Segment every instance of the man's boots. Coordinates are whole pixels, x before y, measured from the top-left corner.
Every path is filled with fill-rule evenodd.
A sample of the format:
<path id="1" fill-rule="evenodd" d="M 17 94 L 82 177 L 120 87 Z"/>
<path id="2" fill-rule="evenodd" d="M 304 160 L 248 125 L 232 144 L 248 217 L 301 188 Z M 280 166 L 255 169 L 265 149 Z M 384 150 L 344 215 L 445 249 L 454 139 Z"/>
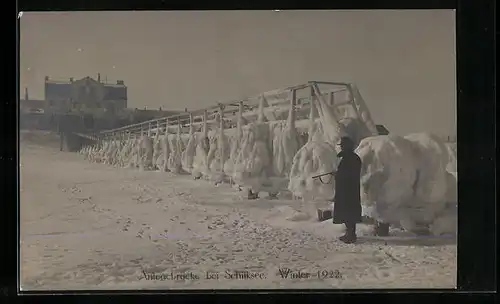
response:
<path id="1" fill-rule="evenodd" d="M 346 234 L 340 237 L 339 240 L 340 240 L 345 243 L 349 244 L 354 243 L 357 241 L 356 230 L 356 224 L 354 223 L 346 223 Z"/>

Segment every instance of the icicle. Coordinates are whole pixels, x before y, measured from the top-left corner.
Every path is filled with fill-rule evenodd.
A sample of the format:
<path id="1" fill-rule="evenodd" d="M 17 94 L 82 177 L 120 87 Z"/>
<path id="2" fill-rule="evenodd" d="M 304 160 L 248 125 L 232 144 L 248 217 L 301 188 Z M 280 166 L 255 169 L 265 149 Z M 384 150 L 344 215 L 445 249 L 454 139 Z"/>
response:
<path id="1" fill-rule="evenodd" d="M 244 102 L 240 101 L 239 106 L 239 108 L 237 120 L 237 128 L 236 139 L 238 140 L 242 135 L 242 127 L 244 123 L 243 118 L 243 103 Z"/>
<path id="2" fill-rule="evenodd" d="M 264 109 L 267 105 L 267 102 L 264 96 L 261 96 L 259 103 L 258 113 L 258 117 L 257 121 L 260 123 L 263 123 L 268 121 L 264 113 Z"/>
<path id="3" fill-rule="evenodd" d="M 208 138 L 208 126 L 207 122 L 208 118 L 208 114 L 206 110 L 205 109 L 203 116 L 203 138 Z"/>
<path id="4" fill-rule="evenodd" d="M 221 105 L 220 112 L 220 118 L 219 137 L 219 141 L 220 161 L 220 168 L 221 172 L 224 172 L 225 154 L 225 147 L 224 128 L 223 109 Z"/>
<path id="5" fill-rule="evenodd" d="M 161 168 L 163 172 L 169 171 L 168 170 L 168 162 L 170 155 L 170 151 L 169 136 L 169 132 L 168 125 L 169 127 L 168 120 L 167 119 L 167 123 L 165 127 L 165 133 L 163 139 L 162 147 L 163 153 L 163 168 Z"/>
<path id="6" fill-rule="evenodd" d="M 183 152 L 182 153 L 182 166 L 185 171 L 188 172 L 192 173 L 194 156 L 195 156 L 196 152 L 196 138 L 194 134 L 193 117 L 192 113 L 190 113 L 189 116 L 189 138 L 186 146 Z"/>
<path id="7" fill-rule="evenodd" d="M 159 122 L 158 121 L 156 130 L 154 140 L 155 144 L 157 142 L 159 138 L 160 128 Z"/>
<path id="8" fill-rule="evenodd" d="M 290 103 L 290 107 L 288 116 L 287 123 L 288 128 L 293 129 L 295 129 L 295 91 L 292 91 L 291 94 Z"/>
<path id="9" fill-rule="evenodd" d="M 316 95 L 312 98 L 316 104 L 323 132 L 325 136 L 325 140 L 332 146 L 336 146 L 341 136 L 345 136 L 347 135 L 342 125 L 338 121 L 335 115 L 333 108 L 328 105 L 324 100 L 324 99 Z"/>
<path id="10" fill-rule="evenodd" d="M 220 114 L 218 112 L 217 114 L 216 112 L 215 117 L 214 119 L 217 124 L 220 124 L 221 120 L 220 118 Z"/>
<path id="11" fill-rule="evenodd" d="M 370 113 L 359 91 L 359 90 L 355 84 L 352 83 L 348 85 L 350 89 L 349 91 L 352 99 L 357 108 L 357 112 L 359 113 L 361 119 L 368 129 L 372 134 L 373 135 L 377 135 L 378 133 L 376 126 L 374 122 L 371 117 Z"/>
<path id="12" fill-rule="evenodd" d="M 190 123 L 189 130 L 189 134 L 192 135 L 194 134 L 193 117 L 192 112 L 191 114 L 190 112 L 189 119 Z"/>
<path id="13" fill-rule="evenodd" d="M 313 102 L 311 102 L 310 105 L 309 121 L 308 132 L 308 140 L 306 141 L 310 142 L 313 141 L 314 135 L 316 132 L 316 122 L 315 124 L 316 116 L 316 104 Z"/>
<path id="14" fill-rule="evenodd" d="M 284 174 L 285 176 L 289 176 L 291 167 L 293 162 L 293 158 L 299 149 L 299 143 L 297 131 L 295 125 L 295 93 L 292 91 L 290 111 L 288 116 L 287 125 L 281 138 L 281 148 L 284 154 L 279 158 L 284 157 L 280 160 L 281 164 L 281 174 Z"/>

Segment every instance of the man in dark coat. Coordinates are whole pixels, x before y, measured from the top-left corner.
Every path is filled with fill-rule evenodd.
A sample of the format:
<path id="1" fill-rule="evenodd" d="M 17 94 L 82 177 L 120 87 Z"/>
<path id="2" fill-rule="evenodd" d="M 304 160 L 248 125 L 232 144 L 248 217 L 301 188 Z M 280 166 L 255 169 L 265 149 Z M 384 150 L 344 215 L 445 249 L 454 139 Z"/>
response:
<path id="1" fill-rule="evenodd" d="M 341 159 L 335 177 L 335 192 L 333 216 L 333 223 L 338 224 L 344 223 L 346 227 L 346 234 L 340 237 L 340 240 L 346 243 L 353 243 L 357 240 L 356 233 L 356 223 L 360 223 L 362 219 L 361 215 L 360 182 L 361 167 L 362 163 L 359 157 L 354 151 L 354 143 L 349 137 L 342 137 L 340 143 L 341 151 L 338 155 Z"/>

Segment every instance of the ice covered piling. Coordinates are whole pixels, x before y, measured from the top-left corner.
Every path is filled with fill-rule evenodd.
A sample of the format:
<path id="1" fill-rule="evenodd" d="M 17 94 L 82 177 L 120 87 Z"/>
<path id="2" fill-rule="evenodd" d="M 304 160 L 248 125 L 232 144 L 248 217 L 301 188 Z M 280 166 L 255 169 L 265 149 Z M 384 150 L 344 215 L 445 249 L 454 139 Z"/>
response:
<path id="1" fill-rule="evenodd" d="M 152 169 L 153 161 L 153 142 L 152 138 L 148 135 L 147 134 L 143 134 L 140 139 L 140 156 L 139 161 L 140 161 L 139 165 L 140 169 L 144 170 L 148 170 Z"/>
<path id="2" fill-rule="evenodd" d="M 224 172 L 231 174 L 234 170 L 234 165 L 240 151 L 241 147 L 241 139 L 243 135 L 243 128 L 246 124 L 246 120 L 243 116 L 243 102 L 239 102 L 239 107 L 237 119 L 236 134 L 230 138 L 230 147 L 229 158 L 226 162 L 224 166 Z"/>
<path id="3" fill-rule="evenodd" d="M 359 113 L 358 119 L 360 119 L 362 123 L 360 127 L 361 132 L 366 134 L 365 138 L 366 137 L 378 134 L 375 123 L 372 118 L 364 100 L 361 95 L 359 90 L 355 83 L 351 83 L 347 86 L 349 87 L 350 94 L 354 103 L 356 107 L 357 113 Z"/>
<path id="4" fill-rule="evenodd" d="M 452 177 L 444 170 L 446 159 L 443 155 L 443 146 L 435 136 L 423 133 L 402 137 L 393 135 L 369 137 L 362 140 L 356 151 L 363 163 L 361 177 L 361 191 L 363 210 L 363 214 L 380 222 L 401 226 L 406 230 L 416 232 L 429 229 L 433 234 L 432 227 L 438 225 L 442 231 L 445 220 L 438 224 L 432 224 L 443 218 L 448 218 L 453 215 L 446 214 L 446 206 L 452 197 L 454 181 Z"/>
<path id="5" fill-rule="evenodd" d="M 167 172 L 168 170 L 168 162 L 170 154 L 169 130 L 167 124 L 165 128 L 165 133 L 161 139 L 161 145 L 162 151 L 159 163 L 159 167 L 162 172 Z"/>
<path id="6" fill-rule="evenodd" d="M 447 173 L 446 168 L 448 164 L 448 149 L 442 140 L 437 136 L 427 133 L 416 133 L 404 136 L 404 138 L 410 141 L 413 145 L 412 151 L 417 163 L 418 175 L 418 180 L 416 184 L 415 195 L 422 201 L 432 203 L 444 202 L 447 190 Z"/>
<path id="7" fill-rule="evenodd" d="M 299 136 L 296 129 L 295 122 L 295 96 L 291 96 L 289 113 L 285 127 L 283 128 L 277 126 L 274 133 L 274 137 L 272 141 L 273 149 L 273 163 L 274 175 L 280 177 L 289 177 L 294 157 L 300 147 L 299 140 Z"/>
<path id="8" fill-rule="evenodd" d="M 448 204 L 456 204 L 456 181 L 453 175 L 446 171 L 446 167 L 448 164 L 448 151 L 444 142 L 438 137 L 432 134 L 426 133 L 418 133 L 405 136 L 413 145 L 413 152 L 417 165 L 417 179 L 415 183 L 414 195 L 411 214 L 416 214 L 412 217 L 416 222 L 432 226 L 432 223 L 443 217 L 447 217 L 451 214 L 446 214 L 445 210 Z"/>
<path id="9" fill-rule="evenodd" d="M 332 176 L 325 176 L 321 179 L 313 179 L 312 176 L 336 171 L 338 163 L 338 159 L 334 150 L 330 145 L 324 142 L 311 141 L 299 149 L 293 160 L 290 176 L 288 188 L 295 196 L 300 197 L 306 200 L 313 200 L 317 199 L 324 200 L 331 200 L 334 196 L 334 181 Z"/>
<path id="10" fill-rule="evenodd" d="M 132 168 L 136 168 L 139 167 L 140 163 L 141 147 L 141 142 L 140 137 L 135 137 L 133 140 L 131 151 L 131 153 L 129 161 L 128 166 Z"/>
<path id="11" fill-rule="evenodd" d="M 326 176 L 321 179 L 313 179 L 312 176 L 336 171 L 339 161 L 334 147 L 337 142 L 331 143 L 322 138 L 327 138 L 333 141 L 340 139 L 340 134 L 335 132 L 339 132 L 342 128 L 337 122 L 331 108 L 327 107 L 320 108 L 323 101 L 319 101 L 319 104 L 312 103 L 309 120 L 309 135 L 308 142 L 302 147 L 301 147 L 293 158 L 288 189 L 296 196 L 304 199 L 311 200 L 319 199 L 324 200 L 331 200 L 334 195 L 334 186 L 332 176 Z M 320 123 L 318 126 L 315 121 L 315 109 L 317 105 L 320 116 Z M 318 127 L 322 129 L 330 129 L 328 136 L 323 137 Z"/>
<path id="12" fill-rule="evenodd" d="M 308 127 L 308 131 L 307 142 L 311 142 L 314 141 L 319 142 L 324 141 L 323 132 L 321 127 L 321 123 L 318 123 L 316 119 L 317 118 L 316 111 L 316 105 L 313 103 L 311 103 L 309 116 Z"/>
<path id="13" fill-rule="evenodd" d="M 413 155 L 412 144 L 407 140 L 399 136 L 393 135 L 376 136 L 363 139 L 355 151 L 361 159 L 362 163 L 361 180 L 361 199 L 363 207 L 363 215 L 384 223 L 399 224 L 402 217 L 403 208 L 408 205 L 413 196 L 414 191 L 413 189 L 416 178 L 416 171 L 417 165 Z"/>
<path id="14" fill-rule="evenodd" d="M 127 166 L 127 164 L 129 164 L 132 153 L 134 142 L 130 134 L 129 134 L 127 139 L 126 139 L 123 147 L 120 153 L 120 165 L 123 166 Z"/>
<path id="15" fill-rule="evenodd" d="M 113 143 L 113 146 L 111 154 L 111 165 L 115 166 L 119 165 L 119 154 L 121 149 L 122 143 L 123 142 L 119 139 L 115 139 Z"/>
<path id="16" fill-rule="evenodd" d="M 204 111 L 203 117 L 202 134 L 197 139 L 196 151 L 195 156 L 193 160 L 193 168 L 191 173 L 194 178 L 200 178 L 209 174 L 208 154 L 210 147 L 210 140 L 208 136 L 208 126 L 207 122 L 208 118 L 207 111 Z"/>
<path id="17" fill-rule="evenodd" d="M 258 116 L 257 120 L 259 123 L 263 123 L 268 122 L 268 120 L 265 115 L 264 108 L 268 107 L 268 105 L 267 101 L 264 96 L 261 96 L 260 100 L 259 101 Z"/>
<path id="18" fill-rule="evenodd" d="M 171 143 L 171 149 L 168 160 L 168 168 L 171 172 L 175 173 L 179 173 L 183 171 L 182 168 L 182 158 L 183 144 L 181 134 L 181 126 L 179 122 L 177 133 L 175 137 Z"/>
<path id="19" fill-rule="evenodd" d="M 192 124 L 193 120 L 191 115 L 190 119 L 189 136 L 188 142 L 185 149 L 182 153 L 182 166 L 185 172 L 191 172 L 193 168 L 193 163 L 196 152 L 196 137 L 194 133 L 194 128 Z"/>
<path id="20" fill-rule="evenodd" d="M 160 128 L 158 123 L 153 141 L 153 149 L 152 166 L 154 169 L 158 169 L 161 167 L 158 167 L 158 160 L 162 152 L 161 142 L 160 133 Z"/>
<path id="21" fill-rule="evenodd" d="M 261 191 L 268 182 L 268 178 L 270 177 L 272 161 L 269 146 L 269 126 L 266 124 L 267 120 L 264 114 L 265 99 L 261 99 L 259 104 L 258 117 L 257 121 L 250 124 L 244 130 L 241 141 L 241 149 L 235 162 L 233 174 L 233 178 L 239 185 L 248 185 L 255 191 Z"/>
<path id="22" fill-rule="evenodd" d="M 209 146 L 208 137 L 204 137 L 203 135 L 200 135 L 196 138 L 197 142 L 195 155 L 193 161 L 193 168 L 191 173 L 194 178 L 200 178 L 209 174 L 209 171 L 207 161 L 207 153 Z"/>
<path id="23" fill-rule="evenodd" d="M 224 133 L 224 120 L 221 108 L 221 112 L 218 113 L 216 117 L 216 121 L 218 124 L 218 128 L 211 131 L 209 135 L 210 139 L 210 146 L 207 158 L 208 169 L 209 172 L 206 177 L 217 184 L 223 182 L 226 175 L 224 171 L 224 166 L 227 161 L 229 157 L 230 150 L 229 143 L 225 134 Z"/>
<path id="24" fill-rule="evenodd" d="M 319 119 L 321 126 L 323 132 L 324 140 L 332 146 L 335 147 L 340 140 L 341 136 L 346 136 L 350 135 L 346 132 L 344 125 L 340 124 L 338 119 L 336 116 L 336 112 L 334 108 L 326 103 L 323 98 L 319 98 L 315 97 L 312 104 L 315 104 L 319 115 Z"/>
<path id="25" fill-rule="evenodd" d="M 215 132 L 210 132 L 213 134 L 209 134 L 209 148 L 207 156 L 207 163 L 209 170 L 210 171 L 211 171 L 213 166 L 212 164 L 216 157 L 216 155 L 218 150 L 217 139 Z"/>

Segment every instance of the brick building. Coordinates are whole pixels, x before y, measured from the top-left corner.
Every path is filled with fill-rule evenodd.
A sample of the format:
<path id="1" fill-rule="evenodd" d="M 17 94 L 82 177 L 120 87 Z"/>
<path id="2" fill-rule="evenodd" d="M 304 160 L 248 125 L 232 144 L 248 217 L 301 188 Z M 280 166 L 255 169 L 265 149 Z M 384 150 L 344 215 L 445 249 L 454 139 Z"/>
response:
<path id="1" fill-rule="evenodd" d="M 76 81 L 72 78 L 63 81 L 51 79 L 47 75 L 45 78 L 45 99 L 48 112 L 66 112 L 76 110 L 95 110 L 99 109 L 108 112 L 115 113 L 127 108 L 127 89 L 123 81 L 119 80 L 114 83 L 102 82 L 99 75 L 97 80 L 87 77 Z"/>

